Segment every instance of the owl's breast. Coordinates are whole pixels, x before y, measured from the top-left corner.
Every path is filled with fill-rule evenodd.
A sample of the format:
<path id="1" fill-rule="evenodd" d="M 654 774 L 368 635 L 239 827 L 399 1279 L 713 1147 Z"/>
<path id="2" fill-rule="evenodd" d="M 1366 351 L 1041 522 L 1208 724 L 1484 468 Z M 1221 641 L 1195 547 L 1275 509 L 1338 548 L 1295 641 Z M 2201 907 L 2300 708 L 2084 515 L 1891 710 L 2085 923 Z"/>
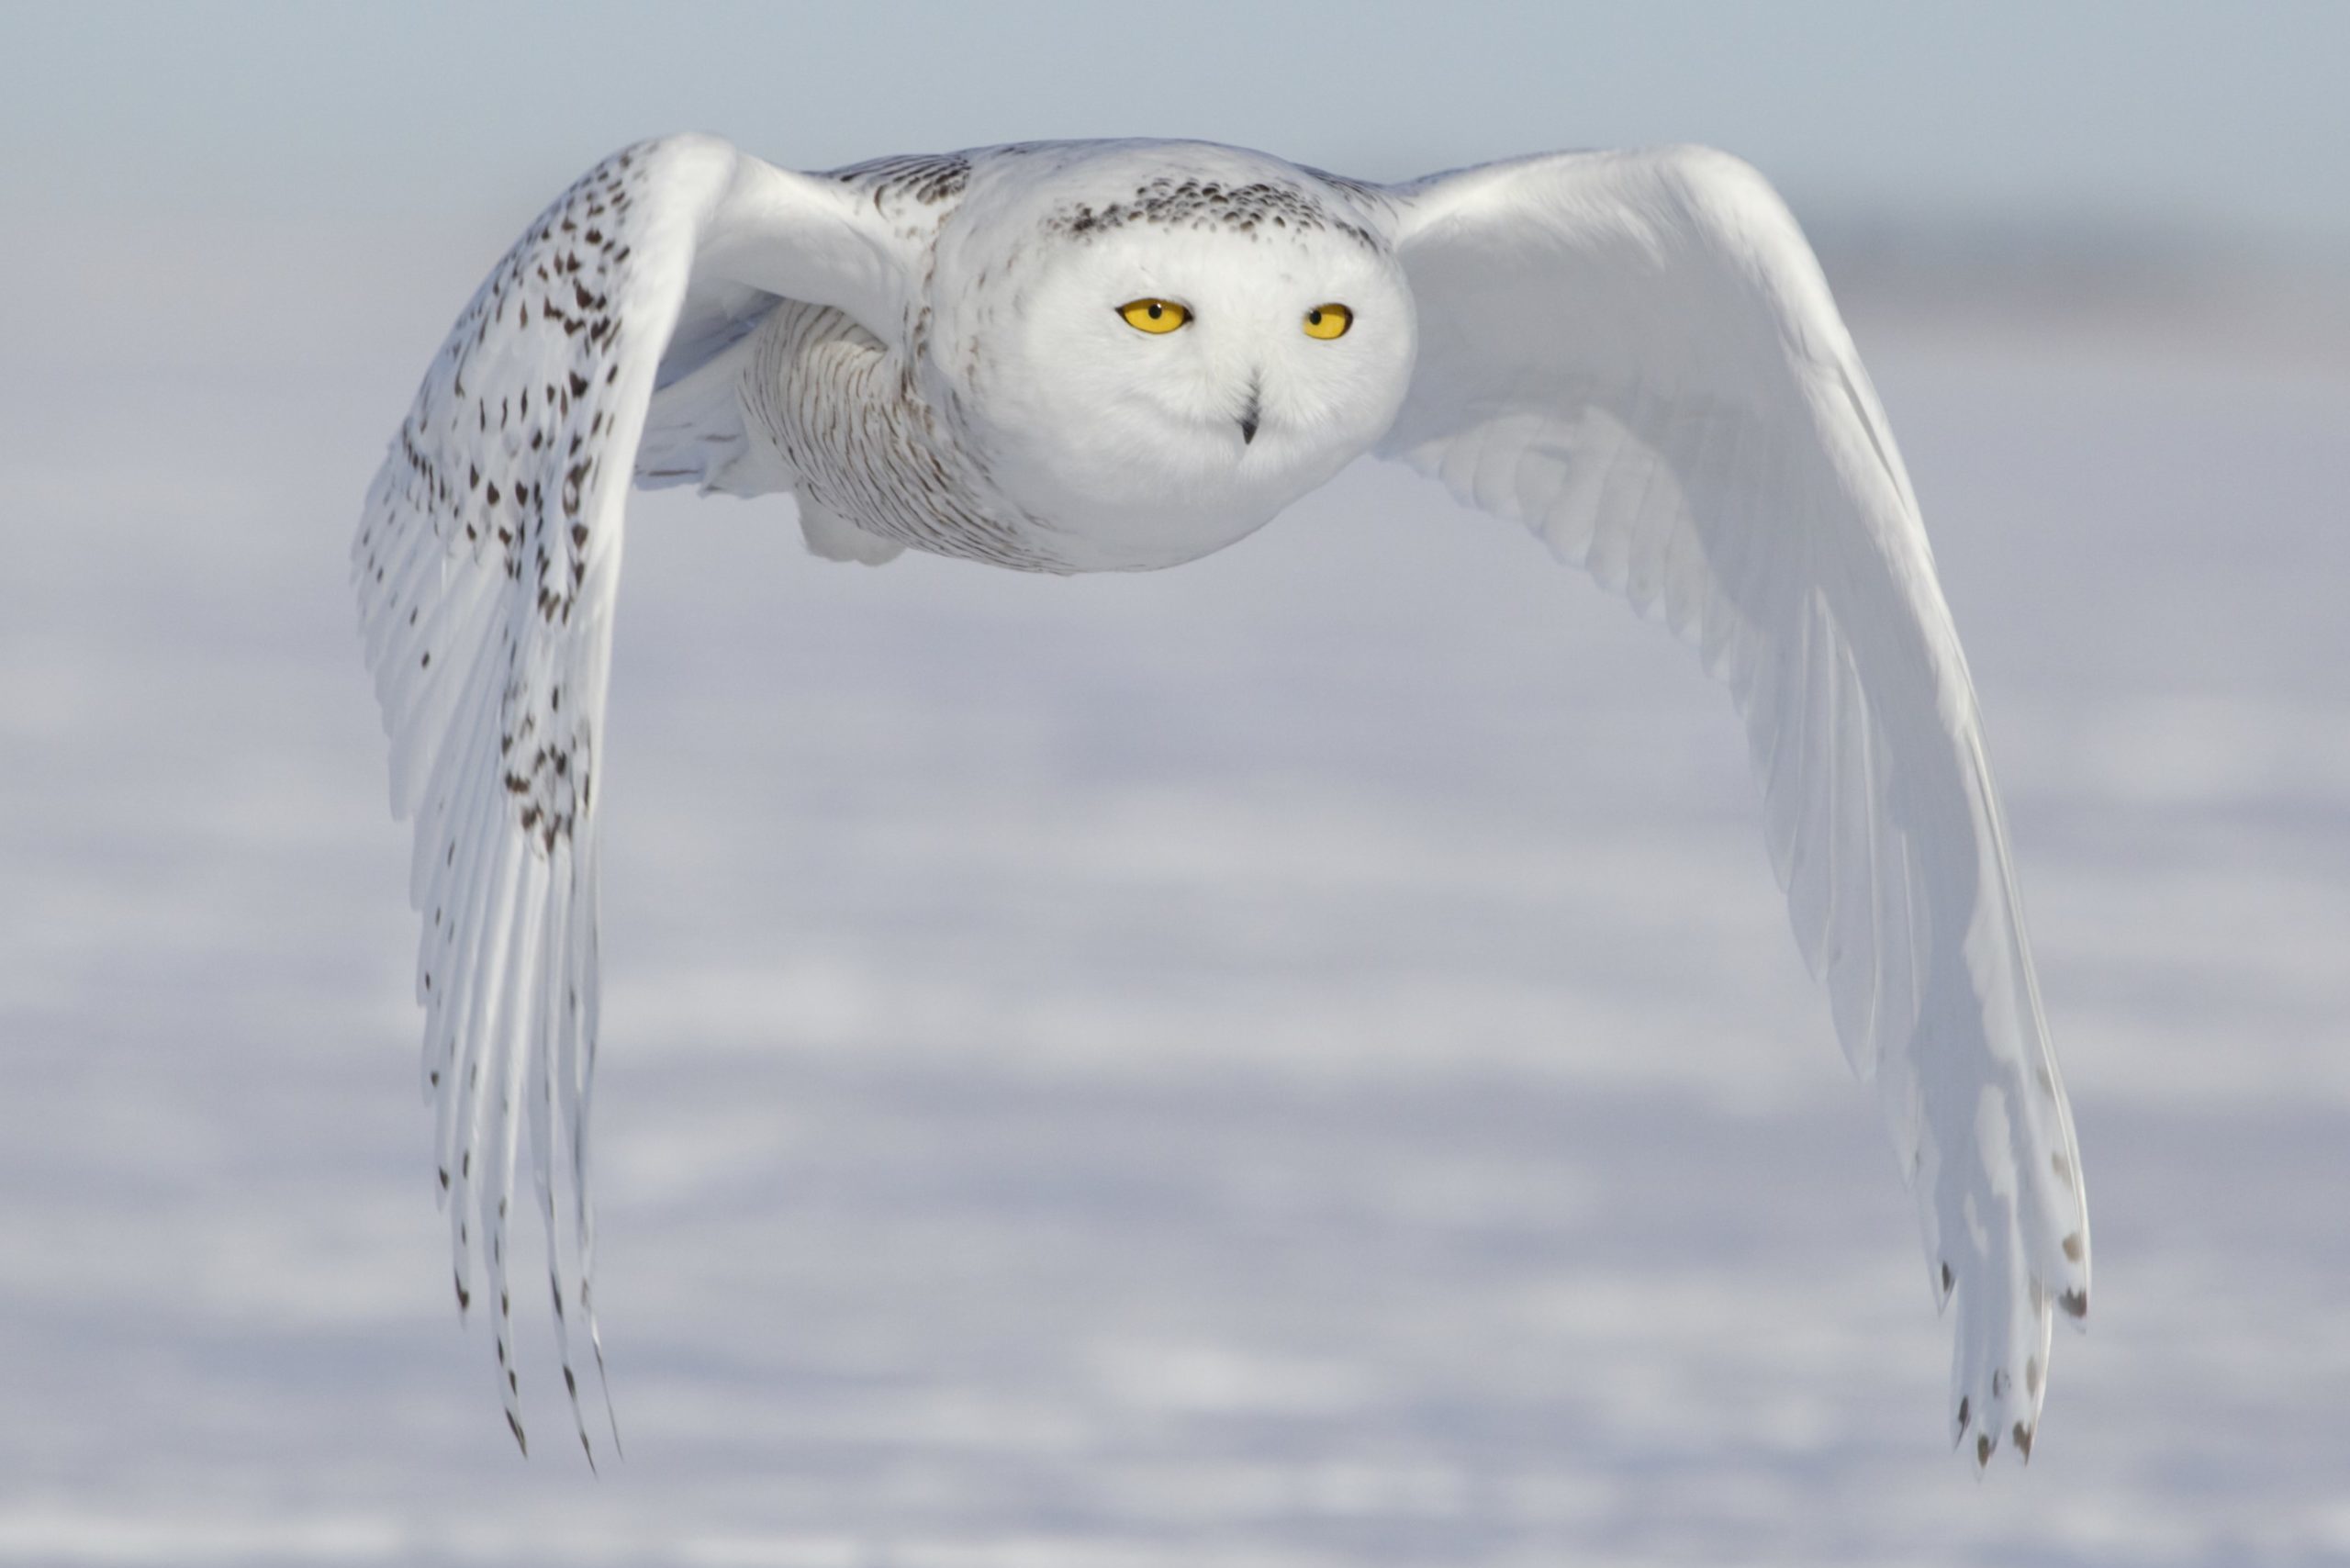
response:
<path id="1" fill-rule="evenodd" d="M 787 300 L 762 323 L 747 361 L 741 394 L 748 422 L 791 471 L 799 498 L 881 540 L 934 554 L 1028 570 L 1060 572 L 1085 569 L 1054 548 L 1054 532 L 1025 515 L 993 485 L 987 464 L 922 395 L 909 360 L 837 309 Z"/>

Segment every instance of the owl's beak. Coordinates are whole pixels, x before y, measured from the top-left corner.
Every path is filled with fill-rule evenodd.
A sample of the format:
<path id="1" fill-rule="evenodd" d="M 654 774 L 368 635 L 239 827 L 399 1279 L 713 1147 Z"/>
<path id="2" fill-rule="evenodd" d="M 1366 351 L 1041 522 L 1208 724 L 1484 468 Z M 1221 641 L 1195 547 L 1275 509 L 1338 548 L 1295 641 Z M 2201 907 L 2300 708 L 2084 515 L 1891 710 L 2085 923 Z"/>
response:
<path id="1" fill-rule="evenodd" d="M 1252 381 L 1248 404 L 1238 420 L 1245 446 L 1251 443 L 1259 425 L 1260 414 L 1259 392 L 1256 384 Z"/>

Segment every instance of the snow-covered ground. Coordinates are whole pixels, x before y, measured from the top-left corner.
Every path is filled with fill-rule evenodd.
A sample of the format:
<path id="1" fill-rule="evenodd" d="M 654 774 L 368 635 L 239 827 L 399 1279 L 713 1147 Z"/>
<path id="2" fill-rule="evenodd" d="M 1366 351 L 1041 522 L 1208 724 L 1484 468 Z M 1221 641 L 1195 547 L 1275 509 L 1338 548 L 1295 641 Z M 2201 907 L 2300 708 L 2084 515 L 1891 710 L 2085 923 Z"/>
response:
<path id="1" fill-rule="evenodd" d="M 1976 1476 L 1947 1450 L 1944 1340 L 1894 1165 L 1784 927 L 1729 706 L 1663 633 L 1400 469 L 1364 468 L 1229 554 L 1159 577 L 1046 581 L 911 557 L 878 573 L 805 558 L 786 502 L 639 501 L 616 660 L 607 864 L 599 1295 L 627 1459 L 588 1473 L 542 1337 L 522 1350 L 534 1457 L 518 1458 L 498 1413 L 487 1334 L 456 1327 L 417 1093 L 405 864 L 342 575 L 359 496 L 416 375 L 485 260 L 476 249 L 305 232 L 203 236 L 168 266 L 98 237 L 7 264 L 11 353 L 0 431 L 0 1561 L 747 1562 L 886 1568 L 1763 1563 L 2249 1564 L 2350 1555 L 2350 361 L 2333 348 L 2038 330 L 1978 312 L 1964 332 L 1878 308 L 1857 327 L 1914 473 L 1982 693 L 2090 1184 L 2099 1268 L 2092 1332 L 2061 1336 L 2034 1462 Z"/>

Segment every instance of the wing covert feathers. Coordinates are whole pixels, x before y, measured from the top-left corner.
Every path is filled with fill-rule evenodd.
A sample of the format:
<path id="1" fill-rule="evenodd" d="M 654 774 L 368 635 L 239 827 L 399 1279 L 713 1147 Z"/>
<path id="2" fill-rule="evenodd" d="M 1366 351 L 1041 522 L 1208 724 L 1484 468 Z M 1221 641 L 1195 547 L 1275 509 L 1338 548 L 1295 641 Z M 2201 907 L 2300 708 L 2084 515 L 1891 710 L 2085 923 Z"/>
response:
<path id="1" fill-rule="evenodd" d="M 1873 1078 L 1923 1226 L 1933 1299 L 1957 1302 L 1952 1417 L 1978 1464 L 2004 1443 L 2028 1458 L 2044 1393 L 2052 1311 L 2086 1317 L 2089 1273 L 2087 1219 L 2072 1123 L 2046 1034 L 1971 684 L 1905 473 L 1852 343 L 1796 222 L 1758 174 L 1731 157 L 1700 149 L 1541 157 L 1438 176 L 1389 191 L 1397 247 L 1419 308 L 1421 352 L 1413 386 L 1382 452 L 1439 476 L 1462 500 L 1528 524 L 1553 552 L 1668 622 L 1734 694 L 1763 792 L 1767 844 L 1806 962 L 1828 982 L 1838 1036 L 1859 1075 Z"/>

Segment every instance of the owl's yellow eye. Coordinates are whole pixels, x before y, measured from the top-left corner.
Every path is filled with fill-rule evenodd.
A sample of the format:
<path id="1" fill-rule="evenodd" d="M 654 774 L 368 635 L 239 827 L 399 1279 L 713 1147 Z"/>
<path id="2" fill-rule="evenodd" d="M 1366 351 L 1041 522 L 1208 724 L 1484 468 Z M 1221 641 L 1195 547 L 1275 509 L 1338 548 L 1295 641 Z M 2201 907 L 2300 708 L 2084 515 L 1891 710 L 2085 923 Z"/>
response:
<path id="1" fill-rule="evenodd" d="M 1153 334 L 1169 333 L 1184 326 L 1192 315 L 1183 305 L 1161 298 L 1143 298 L 1130 302 L 1118 308 L 1118 313 L 1129 325 L 1141 331 Z"/>
<path id="2" fill-rule="evenodd" d="M 1352 311 L 1342 304 L 1326 303 L 1309 309 L 1304 317 L 1304 330 L 1308 336 L 1323 340 L 1332 340 L 1344 335 L 1352 324 Z"/>

